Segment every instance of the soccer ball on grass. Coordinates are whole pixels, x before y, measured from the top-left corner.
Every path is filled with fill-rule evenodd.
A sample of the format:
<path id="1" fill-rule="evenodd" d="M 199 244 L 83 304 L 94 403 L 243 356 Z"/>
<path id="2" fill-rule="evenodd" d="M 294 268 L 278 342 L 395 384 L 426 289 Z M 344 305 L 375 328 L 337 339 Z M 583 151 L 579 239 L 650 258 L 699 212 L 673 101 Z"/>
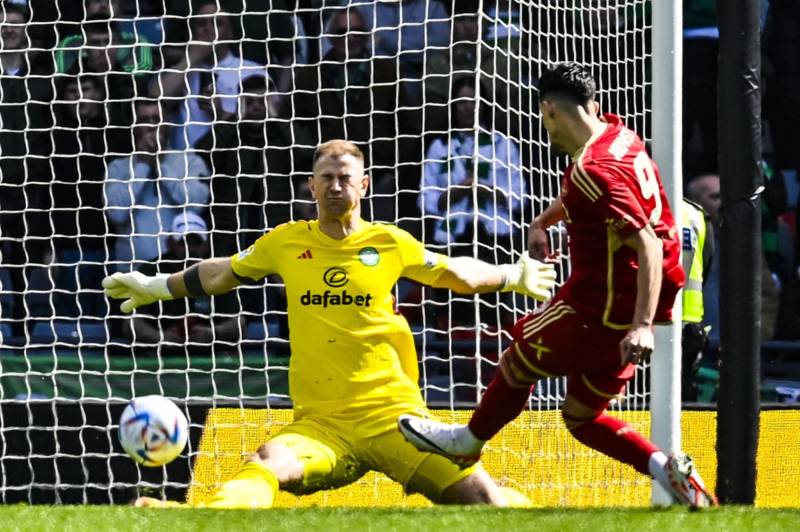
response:
<path id="1" fill-rule="evenodd" d="M 176 458 L 185 448 L 188 437 L 188 423 L 184 414 L 170 399 L 157 395 L 149 395 L 134 399 L 128 404 L 122 414 L 119 425 L 119 440 L 123 448 L 133 460 L 144 466 L 155 467 L 167 464 Z"/>

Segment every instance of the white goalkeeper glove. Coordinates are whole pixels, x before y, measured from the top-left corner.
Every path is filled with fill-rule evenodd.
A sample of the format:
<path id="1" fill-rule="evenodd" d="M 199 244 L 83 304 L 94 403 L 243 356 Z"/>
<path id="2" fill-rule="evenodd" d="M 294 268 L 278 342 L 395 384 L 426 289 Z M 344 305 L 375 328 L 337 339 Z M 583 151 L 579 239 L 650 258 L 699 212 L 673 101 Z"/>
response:
<path id="1" fill-rule="evenodd" d="M 158 300 L 170 300 L 174 298 L 167 285 L 168 274 L 158 274 L 154 276 L 148 276 L 139 272 L 123 273 L 119 272 L 104 278 L 102 284 L 107 296 L 118 299 L 126 299 L 121 305 L 121 310 L 126 313 L 130 313 L 135 308 L 152 303 Z"/>
<path id="2" fill-rule="evenodd" d="M 527 253 L 523 253 L 519 261 L 513 264 L 500 265 L 504 280 L 501 292 L 513 291 L 530 297 L 539 301 L 548 301 L 552 296 L 551 292 L 555 286 L 556 276 L 554 265 L 541 262 L 530 257 Z"/>

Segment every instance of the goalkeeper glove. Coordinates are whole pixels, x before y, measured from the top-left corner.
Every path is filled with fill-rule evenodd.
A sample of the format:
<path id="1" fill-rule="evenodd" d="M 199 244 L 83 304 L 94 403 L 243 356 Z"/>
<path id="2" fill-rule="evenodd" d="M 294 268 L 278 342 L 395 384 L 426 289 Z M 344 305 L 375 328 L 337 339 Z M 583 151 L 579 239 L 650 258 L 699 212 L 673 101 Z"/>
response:
<path id="1" fill-rule="evenodd" d="M 127 273 L 118 273 L 105 277 L 101 283 L 107 296 L 118 299 L 126 299 L 121 305 L 121 310 L 127 314 L 139 306 L 150 304 L 158 300 L 170 300 L 174 298 L 167 285 L 168 274 L 158 274 L 152 277 L 145 275 L 140 272 L 135 271 Z"/>
<path id="2" fill-rule="evenodd" d="M 551 297 L 551 291 L 555 287 L 556 277 L 554 265 L 541 262 L 530 257 L 527 253 L 524 253 L 516 264 L 499 265 L 503 278 L 502 292 L 512 291 L 526 295 L 539 301 L 548 301 Z"/>

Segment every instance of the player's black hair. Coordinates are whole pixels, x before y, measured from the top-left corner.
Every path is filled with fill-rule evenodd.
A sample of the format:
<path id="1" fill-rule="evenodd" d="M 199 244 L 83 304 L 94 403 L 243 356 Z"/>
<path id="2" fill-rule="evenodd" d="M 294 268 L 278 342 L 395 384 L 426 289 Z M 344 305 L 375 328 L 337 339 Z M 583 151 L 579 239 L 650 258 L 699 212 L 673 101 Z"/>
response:
<path id="1" fill-rule="evenodd" d="M 562 62 L 544 70 L 539 80 L 539 101 L 545 100 L 548 96 L 564 98 L 583 106 L 594 100 L 596 92 L 596 84 L 590 71 L 577 63 L 569 62 Z"/>

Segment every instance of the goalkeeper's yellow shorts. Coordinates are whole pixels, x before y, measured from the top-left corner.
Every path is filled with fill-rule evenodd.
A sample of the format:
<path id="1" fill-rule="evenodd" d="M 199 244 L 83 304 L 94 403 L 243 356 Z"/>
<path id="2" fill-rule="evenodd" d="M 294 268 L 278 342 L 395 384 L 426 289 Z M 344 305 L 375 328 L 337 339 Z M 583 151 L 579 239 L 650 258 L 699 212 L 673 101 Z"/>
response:
<path id="1" fill-rule="evenodd" d="M 405 440 L 397 428 L 395 415 L 385 418 L 385 430 L 376 434 L 373 424 L 367 434 L 356 418 L 346 419 L 322 415 L 310 415 L 290 424 L 268 441 L 288 446 L 304 465 L 304 477 L 300 486 L 286 486 L 287 491 L 300 495 L 339 487 L 355 482 L 369 470 L 379 471 L 401 484 L 407 493 L 420 493 L 434 502 L 440 501 L 443 491 L 457 482 L 469 476 L 482 467 L 479 463 L 463 470 L 444 457 L 420 451 Z M 434 417 L 428 410 L 413 409 L 403 413 Z"/>

